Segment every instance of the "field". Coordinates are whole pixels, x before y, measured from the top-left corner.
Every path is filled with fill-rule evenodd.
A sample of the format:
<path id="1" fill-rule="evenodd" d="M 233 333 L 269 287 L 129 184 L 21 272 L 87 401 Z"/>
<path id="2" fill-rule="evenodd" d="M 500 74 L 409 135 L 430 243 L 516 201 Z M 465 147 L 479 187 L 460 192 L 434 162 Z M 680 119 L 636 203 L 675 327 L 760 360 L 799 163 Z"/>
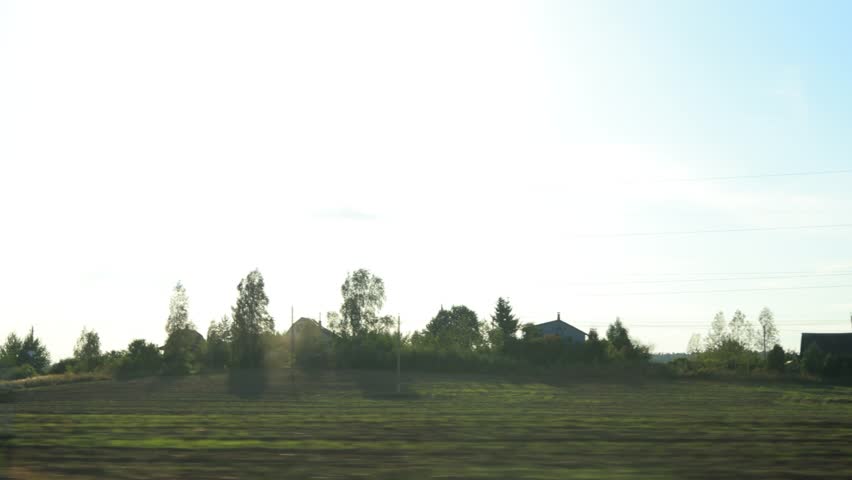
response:
<path id="1" fill-rule="evenodd" d="M 809 385 L 727 383 L 693 380 L 547 380 L 515 377 L 421 374 L 404 377 L 403 394 L 396 395 L 392 374 L 379 372 L 277 373 L 268 378 L 215 376 L 80 383 L 19 390 L 14 404 L 0 405 L 13 410 L 14 441 L 4 448 L 1 474 L 9 478 L 432 478 L 849 478 L 852 473 L 852 388 Z"/>

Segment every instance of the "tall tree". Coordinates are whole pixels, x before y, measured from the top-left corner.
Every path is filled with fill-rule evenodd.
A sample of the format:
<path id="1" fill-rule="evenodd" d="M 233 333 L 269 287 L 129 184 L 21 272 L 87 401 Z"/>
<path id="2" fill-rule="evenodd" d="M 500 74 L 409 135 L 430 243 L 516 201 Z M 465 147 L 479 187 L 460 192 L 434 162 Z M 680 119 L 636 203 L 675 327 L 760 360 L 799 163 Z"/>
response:
<path id="1" fill-rule="evenodd" d="M 383 280 L 365 269 L 360 269 L 349 274 L 341 287 L 343 302 L 341 306 L 341 314 L 343 325 L 342 333 L 346 334 L 359 335 L 370 332 L 387 330 L 388 326 L 379 315 L 385 300 L 385 290 Z"/>
<path id="2" fill-rule="evenodd" d="M 13 332 L 7 336 L 5 343 L 0 348 L 0 367 L 12 367 L 17 365 L 19 355 L 22 349 L 22 340 Z"/>
<path id="3" fill-rule="evenodd" d="M 39 339 L 34 336 L 34 330 L 32 327 L 29 333 L 22 341 L 20 350 L 18 354 L 18 358 L 17 365 L 21 365 L 30 364 L 37 372 L 44 373 L 50 364 L 50 356 L 46 348 Z"/>
<path id="4" fill-rule="evenodd" d="M 77 361 L 78 368 L 84 371 L 90 371 L 99 366 L 101 358 L 101 349 L 99 335 L 93 330 L 88 330 L 84 328 L 76 343 L 74 350 L 74 357 Z"/>
<path id="5" fill-rule="evenodd" d="M 481 325 L 475 312 L 463 305 L 451 307 L 449 310 L 441 309 L 426 326 L 426 334 L 433 338 L 440 347 L 467 350 L 480 347 L 483 343 Z"/>
<path id="6" fill-rule="evenodd" d="M 755 337 L 752 325 L 747 319 L 744 313 L 739 310 L 736 310 L 728 326 L 730 335 L 730 338 L 738 343 L 748 350 L 753 346 Z"/>
<path id="7" fill-rule="evenodd" d="M 232 343 L 234 359 L 239 367 L 250 368 L 261 366 L 263 355 L 261 344 L 261 334 L 274 333 L 274 320 L 267 310 L 269 300 L 264 289 L 264 280 L 259 270 L 253 270 L 238 285 L 238 296 L 236 304 L 232 309 Z"/>
<path id="8" fill-rule="evenodd" d="M 756 333 L 759 335 L 760 345 L 764 354 L 766 358 L 768 346 L 774 346 L 780 342 L 778 331 L 775 325 L 773 312 L 769 308 L 764 307 L 759 314 L 758 321 L 761 329 Z"/>
<path id="9" fill-rule="evenodd" d="M 500 296 L 495 307 L 495 312 L 491 317 L 493 323 L 502 331 L 504 339 L 514 337 L 519 327 L 519 320 L 513 313 L 512 308 L 508 300 Z"/>
<path id="10" fill-rule="evenodd" d="M 166 331 L 169 336 L 179 330 L 194 330 L 196 326 L 189 320 L 188 313 L 188 297 L 185 289 L 180 281 L 176 285 L 170 300 L 169 311 L 169 316 L 166 325 Z"/>
<path id="11" fill-rule="evenodd" d="M 726 330 L 727 328 L 727 323 L 723 312 L 719 311 L 714 317 L 709 331 L 705 339 L 706 347 L 707 350 L 716 350 L 722 346 L 727 336 Z"/>
<path id="12" fill-rule="evenodd" d="M 687 348 L 687 353 L 690 355 L 694 355 L 701 352 L 701 334 L 692 334 L 689 340 Z"/>
<path id="13" fill-rule="evenodd" d="M 607 329 L 606 335 L 607 339 L 616 349 L 620 350 L 623 348 L 632 348 L 632 343 L 629 337 L 628 331 L 619 318 L 617 317 L 614 323 L 610 325 Z"/>

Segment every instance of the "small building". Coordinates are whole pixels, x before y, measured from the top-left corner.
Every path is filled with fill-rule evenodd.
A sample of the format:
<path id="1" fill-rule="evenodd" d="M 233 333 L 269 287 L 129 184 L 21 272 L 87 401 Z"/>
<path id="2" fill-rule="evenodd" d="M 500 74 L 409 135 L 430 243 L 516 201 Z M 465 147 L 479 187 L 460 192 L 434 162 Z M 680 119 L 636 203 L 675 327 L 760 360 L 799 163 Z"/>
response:
<path id="1" fill-rule="evenodd" d="M 536 327 L 541 331 L 542 335 L 555 335 L 561 337 L 563 341 L 577 344 L 585 342 L 585 340 L 588 335 L 584 332 L 573 326 L 561 320 L 561 316 L 558 311 L 556 319 L 545 323 L 537 324 Z"/>
<path id="2" fill-rule="evenodd" d="M 814 343 L 824 354 L 831 354 L 837 356 L 847 356 L 852 357 L 852 332 L 848 333 L 801 333 L 800 354 L 804 354 L 809 347 Z"/>
<path id="3" fill-rule="evenodd" d="M 299 342 L 303 340 L 312 339 L 317 339 L 324 343 L 328 343 L 332 341 L 336 335 L 330 330 L 322 326 L 322 323 L 310 318 L 302 317 L 293 323 L 292 327 L 283 335 L 288 338 L 291 330 L 295 333 L 295 341 Z"/>

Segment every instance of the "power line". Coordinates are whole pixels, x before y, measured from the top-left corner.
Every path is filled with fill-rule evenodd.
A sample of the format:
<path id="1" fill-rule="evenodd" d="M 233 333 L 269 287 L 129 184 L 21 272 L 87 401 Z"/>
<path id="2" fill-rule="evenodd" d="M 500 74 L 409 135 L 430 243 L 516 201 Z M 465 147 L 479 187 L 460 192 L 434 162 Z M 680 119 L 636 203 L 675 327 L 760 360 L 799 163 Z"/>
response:
<path id="1" fill-rule="evenodd" d="M 634 296 L 657 295 L 695 294 L 714 293 L 730 293 L 741 292 L 764 291 L 769 291 L 819 289 L 848 288 L 852 288 L 852 284 L 844 284 L 842 285 L 806 286 L 790 287 L 779 287 L 757 288 L 733 289 L 701 290 L 675 291 L 639 292 L 610 293 L 588 294 L 581 294 L 578 296 Z"/>
<path id="2" fill-rule="evenodd" d="M 568 282 L 567 285 L 584 286 L 607 285 L 634 284 L 676 283 L 704 282 L 727 281 L 758 280 L 788 279 L 797 278 L 829 277 L 840 276 L 851 276 L 852 272 L 844 272 L 842 273 L 817 273 L 811 274 L 789 275 L 756 276 L 738 277 L 712 278 L 670 279 L 672 280 L 642 280 L 620 281 L 584 282 Z"/>
<path id="3" fill-rule="evenodd" d="M 770 178 L 805 176 L 819 176 L 824 175 L 847 174 L 852 173 L 852 169 L 841 169 L 839 170 L 807 171 L 803 172 L 775 173 L 744 175 L 705 177 L 677 178 L 669 179 L 660 179 L 643 181 L 641 180 L 626 182 L 629 183 L 667 183 L 690 182 L 721 181 L 747 179 Z"/>
<path id="4" fill-rule="evenodd" d="M 637 232 L 615 233 L 591 234 L 575 234 L 574 237 L 585 238 L 606 238 L 627 237 L 650 236 L 683 235 L 689 235 L 715 233 L 735 233 L 765 231 L 799 230 L 812 229 L 847 228 L 852 227 L 852 223 L 844 223 L 842 224 L 804 225 L 796 226 L 753 227 L 737 228 L 713 229 L 695 230 L 652 232 Z"/>

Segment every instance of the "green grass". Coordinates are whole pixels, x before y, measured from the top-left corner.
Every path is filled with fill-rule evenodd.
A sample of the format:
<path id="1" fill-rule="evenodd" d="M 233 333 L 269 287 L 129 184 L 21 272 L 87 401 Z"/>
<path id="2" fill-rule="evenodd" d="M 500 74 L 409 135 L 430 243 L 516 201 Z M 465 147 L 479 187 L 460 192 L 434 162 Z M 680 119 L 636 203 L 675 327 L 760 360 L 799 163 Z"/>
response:
<path id="1" fill-rule="evenodd" d="M 693 380 L 568 380 L 470 375 L 415 374 L 405 377 L 404 395 L 396 396 L 392 374 L 379 372 L 299 372 L 293 380 L 287 372 L 277 372 L 265 384 L 235 386 L 225 375 L 69 384 L 18 390 L 15 404 L 0 406 L 13 409 L 15 438 L 6 450 L 5 465 L 12 478 L 354 478 L 848 478 L 852 452 L 852 388 L 778 383 L 749 384 Z"/>

